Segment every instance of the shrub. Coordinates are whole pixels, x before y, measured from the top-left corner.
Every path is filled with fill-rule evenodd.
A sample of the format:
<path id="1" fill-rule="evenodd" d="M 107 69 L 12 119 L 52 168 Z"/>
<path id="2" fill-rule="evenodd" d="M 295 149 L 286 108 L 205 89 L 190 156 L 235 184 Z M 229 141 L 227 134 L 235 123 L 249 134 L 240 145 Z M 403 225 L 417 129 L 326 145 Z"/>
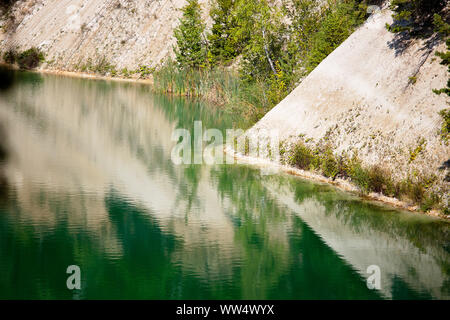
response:
<path id="1" fill-rule="evenodd" d="M 438 195 L 434 193 L 429 193 L 431 194 L 426 195 L 420 207 L 422 211 L 427 212 L 434 208 L 438 207 L 438 203 L 439 204 L 441 200 L 439 196 Z"/>
<path id="2" fill-rule="evenodd" d="M 339 169 L 338 162 L 335 157 L 332 151 L 328 148 L 325 152 L 323 152 L 321 157 L 320 158 L 320 168 L 321 170 L 323 175 L 327 177 L 335 178 L 339 172 Z"/>
<path id="3" fill-rule="evenodd" d="M 404 196 L 415 203 L 419 205 L 422 211 L 428 211 L 434 208 L 440 208 L 444 212 L 449 209 L 441 204 L 442 199 L 436 194 L 430 190 L 437 178 L 435 175 L 426 176 L 414 173 L 404 180 L 398 183 L 393 180 L 391 171 L 378 165 L 363 167 L 361 161 L 355 154 L 351 159 L 345 154 L 338 157 L 334 155 L 330 147 L 318 147 L 313 149 L 307 146 L 302 142 L 298 142 L 291 150 L 286 162 L 290 165 L 305 170 L 315 169 L 320 171 L 323 175 L 334 179 L 338 176 L 350 178 L 353 183 L 358 187 L 363 194 L 374 192 L 399 198 Z M 283 157 L 286 151 L 283 143 L 280 147 L 280 153 Z"/>
<path id="4" fill-rule="evenodd" d="M 121 74 L 125 77 L 129 77 L 130 75 L 130 73 L 127 68 L 123 68 L 121 71 Z"/>
<path id="5" fill-rule="evenodd" d="M 144 78 L 148 77 L 152 72 L 153 74 L 154 69 L 149 67 L 145 65 L 140 65 L 137 71 L 143 79 Z"/>
<path id="6" fill-rule="evenodd" d="M 410 163 L 414 161 L 417 157 L 424 149 L 426 144 L 426 140 L 424 138 L 420 138 L 422 139 L 419 139 L 418 144 L 416 148 L 412 150 L 411 148 L 409 151 L 410 155 L 409 162 Z"/>
<path id="7" fill-rule="evenodd" d="M 423 200 L 425 196 L 425 189 L 423 185 L 419 183 L 408 182 L 410 183 L 408 185 L 407 183 L 406 195 L 412 200 L 417 203 L 422 203 Z"/>
<path id="8" fill-rule="evenodd" d="M 446 143 L 449 139 L 450 131 L 450 108 L 448 108 L 440 111 L 439 113 L 441 116 L 443 120 L 443 122 L 441 128 L 441 137 Z"/>
<path id="9" fill-rule="evenodd" d="M 17 58 L 17 52 L 15 50 L 11 49 L 7 51 L 3 54 L 3 59 L 7 64 L 11 64 L 11 65 L 15 63 Z"/>
<path id="10" fill-rule="evenodd" d="M 20 68 L 25 69 L 33 69 L 39 66 L 39 65 L 43 60 L 44 62 L 44 56 L 42 52 L 38 49 L 34 47 L 31 48 L 21 53 L 17 56 L 17 61 Z"/>
<path id="11" fill-rule="evenodd" d="M 270 86 L 267 95 L 268 93 L 268 98 L 270 103 L 274 106 L 284 98 L 288 93 L 286 86 L 286 83 L 283 70 L 281 68 L 279 61 L 277 61 L 276 64 L 276 69 L 277 73 L 276 74 L 272 74 L 269 83 Z"/>
<path id="12" fill-rule="evenodd" d="M 353 182 L 360 188 L 362 192 L 366 193 L 369 192 L 370 180 L 370 176 L 368 170 L 362 167 L 361 163 L 357 160 L 352 167 L 351 165 L 350 173 L 350 177 Z"/>
<path id="13" fill-rule="evenodd" d="M 291 156 L 288 159 L 288 164 L 299 168 L 305 170 L 309 169 L 314 159 L 314 155 L 311 149 L 306 146 L 302 143 L 299 143 L 293 148 Z"/>
<path id="14" fill-rule="evenodd" d="M 388 170 L 376 165 L 369 169 L 368 176 L 369 174 L 369 190 L 374 192 L 381 193 L 387 195 L 393 195 L 395 192 L 393 187 L 393 183 L 391 180 L 391 174 Z"/>
<path id="15" fill-rule="evenodd" d="M 430 193 L 426 191 L 433 185 L 436 180 L 436 176 L 417 176 L 417 174 L 414 174 L 406 179 L 400 183 L 400 194 L 404 195 L 416 203 L 422 206 L 425 202 L 429 203 L 433 199 L 428 199 L 431 197 L 435 197 Z"/>
<path id="16" fill-rule="evenodd" d="M 102 57 L 100 61 L 95 65 L 93 66 L 91 65 L 90 67 L 91 71 L 102 75 L 106 75 L 108 73 L 117 73 L 114 66 L 109 63 L 105 57 Z"/>

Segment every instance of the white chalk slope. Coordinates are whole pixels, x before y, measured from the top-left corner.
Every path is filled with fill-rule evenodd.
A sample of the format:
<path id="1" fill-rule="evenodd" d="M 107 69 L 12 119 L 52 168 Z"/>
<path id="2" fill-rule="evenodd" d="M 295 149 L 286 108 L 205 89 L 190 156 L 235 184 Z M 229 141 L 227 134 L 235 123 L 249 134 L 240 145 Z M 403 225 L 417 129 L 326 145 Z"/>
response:
<path id="1" fill-rule="evenodd" d="M 174 43 L 173 30 L 176 26 L 181 13 L 180 9 L 186 4 L 186 0 L 142 0 L 138 1 L 118 0 L 19 0 L 15 5 L 11 13 L 14 17 L 14 24 L 7 33 L 0 29 L 0 50 L 4 51 L 9 48 L 16 48 L 23 51 L 33 46 L 40 47 L 46 54 L 46 60 L 52 62 L 42 67 L 60 70 L 76 70 L 90 58 L 93 64 L 98 63 L 102 59 L 115 66 L 117 70 L 124 68 L 135 70 L 140 64 L 154 66 L 171 54 Z M 208 0 L 200 0 L 205 20 L 208 20 Z"/>
<path id="2" fill-rule="evenodd" d="M 248 136 L 258 136 L 259 129 L 278 129 L 282 140 L 295 142 L 303 135 L 314 143 L 325 137 L 329 139 L 339 153 L 345 150 L 357 150 L 360 158 L 367 164 L 379 164 L 390 168 L 397 178 L 404 178 L 409 173 L 437 174 L 439 180 L 437 190 L 443 194 L 448 194 L 448 183 L 444 181 L 445 170 L 439 169 L 450 157 L 450 148 L 444 144 L 440 138 L 439 131 L 443 121 L 437 112 L 449 106 L 449 99 L 444 95 L 437 96 L 431 89 L 445 87 L 448 76 L 447 69 L 434 54 L 436 50 L 445 51 L 445 44 L 422 41 L 411 41 L 406 48 L 401 48 L 405 42 L 395 41 L 398 36 L 386 31 L 385 24 L 391 22 L 391 11 L 385 9 L 371 17 L 340 46 L 333 52 L 291 93 L 267 114 L 248 132 Z M 422 150 L 414 161 L 410 162 L 411 151 L 418 147 L 420 139 L 424 139 Z"/>

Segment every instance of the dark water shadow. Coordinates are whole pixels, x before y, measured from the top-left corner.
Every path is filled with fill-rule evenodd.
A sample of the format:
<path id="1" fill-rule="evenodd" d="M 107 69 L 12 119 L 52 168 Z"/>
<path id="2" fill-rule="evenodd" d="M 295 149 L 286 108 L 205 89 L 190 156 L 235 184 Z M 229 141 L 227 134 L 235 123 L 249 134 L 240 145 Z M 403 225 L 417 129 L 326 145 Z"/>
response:
<path id="1" fill-rule="evenodd" d="M 0 66 L 0 94 L 5 91 L 9 90 L 13 85 L 15 81 L 15 75 L 13 70 L 6 67 Z"/>
<path id="2" fill-rule="evenodd" d="M 8 200 L 9 189 L 9 185 L 4 171 L 4 167 L 9 157 L 9 152 L 8 139 L 7 135 L 6 130 L 2 121 L 0 121 L 0 204 Z"/>

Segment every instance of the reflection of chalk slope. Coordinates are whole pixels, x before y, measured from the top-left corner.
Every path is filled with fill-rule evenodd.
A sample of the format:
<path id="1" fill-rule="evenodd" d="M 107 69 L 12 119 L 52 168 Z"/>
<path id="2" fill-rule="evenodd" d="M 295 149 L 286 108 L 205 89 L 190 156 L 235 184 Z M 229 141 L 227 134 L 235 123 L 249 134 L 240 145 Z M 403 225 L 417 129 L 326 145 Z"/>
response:
<path id="1" fill-rule="evenodd" d="M 341 212 L 347 208 L 335 205 L 332 209 L 325 207 L 319 200 L 312 198 L 308 198 L 299 203 L 295 201 L 295 195 L 288 187 L 274 188 L 272 184 L 265 183 L 268 190 L 284 204 L 299 215 L 327 244 L 331 248 L 340 255 L 360 273 L 365 279 L 370 275 L 366 273 L 368 265 L 378 265 L 381 270 L 381 292 L 388 298 L 392 298 L 395 283 L 396 279 L 401 279 L 409 286 L 434 298 L 450 298 L 445 290 L 449 279 L 439 262 L 448 260 L 448 255 L 442 247 L 424 245 L 421 249 L 409 239 L 400 235 L 393 235 L 387 230 L 373 228 L 373 224 L 364 224 L 364 219 L 361 219 L 361 224 L 356 227 L 347 221 L 346 216 Z M 396 213 L 400 220 L 402 213 Z M 423 217 L 423 219 L 434 219 L 429 217 Z M 348 214 L 359 214 L 356 212 Z"/>

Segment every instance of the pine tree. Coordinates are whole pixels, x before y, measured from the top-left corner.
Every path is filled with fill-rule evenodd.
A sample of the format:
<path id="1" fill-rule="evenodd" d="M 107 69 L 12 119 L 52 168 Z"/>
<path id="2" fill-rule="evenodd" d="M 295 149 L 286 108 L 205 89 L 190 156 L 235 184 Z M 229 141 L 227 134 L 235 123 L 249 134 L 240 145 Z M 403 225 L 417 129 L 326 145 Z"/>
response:
<path id="1" fill-rule="evenodd" d="M 310 72 L 348 37 L 355 29 L 359 25 L 365 20 L 365 11 L 356 0 L 341 1 L 335 6 L 327 9 L 324 18 L 321 22 L 318 30 L 312 37 L 312 42 L 310 50 L 305 60 L 306 71 Z"/>
<path id="2" fill-rule="evenodd" d="M 314 36 L 318 31 L 320 27 L 326 11 L 320 0 L 283 0 L 283 10 L 286 16 L 291 22 L 288 26 L 288 39 L 284 55 L 280 63 L 285 73 L 285 77 L 288 79 L 287 83 L 289 84 L 288 91 L 292 90 L 297 85 L 299 80 L 304 74 L 304 69 L 302 63 L 313 45 Z"/>
<path id="3" fill-rule="evenodd" d="M 392 0 L 390 8 L 394 11 L 393 16 L 394 21 L 391 25 L 387 25 L 388 29 L 393 32 L 398 32 L 407 31 L 412 33 L 416 33 L 432 26 L 433 22 L 433 17 L 435 13 L 439 13 L 445 6 L 448 0 Z"/>
<path id="4" fill-rule="evenodd" d="M 174 49 L 176 60 L 181 68 L 196 69 L 206 67 L 207 63 L 207 44 L 204 35 L 205 25 L 201 18 L 201 8 L 197 0 L 188 0 L 188 4 L 184 7 L 182 9 L 183 14 L 179 21 L 179 26 L 174 31 L 174 35 L 177 41 L 177 45 Z"/>
<path id="5" fill-rule="evenodd" d="M 210 15 L 213 20 L 213 26 L 212 24 L 211 32 L 208 37 L 211 62 L 212 63 L 218 62 L 227 63 L 240 54 L 242 47 L 240 43 L 235 41 L 235 39 L 232 35 L 232 30 L 236 27 L 237 23 L 233 14 L 237 0 L 214 0 L 210 13 Z"/>

